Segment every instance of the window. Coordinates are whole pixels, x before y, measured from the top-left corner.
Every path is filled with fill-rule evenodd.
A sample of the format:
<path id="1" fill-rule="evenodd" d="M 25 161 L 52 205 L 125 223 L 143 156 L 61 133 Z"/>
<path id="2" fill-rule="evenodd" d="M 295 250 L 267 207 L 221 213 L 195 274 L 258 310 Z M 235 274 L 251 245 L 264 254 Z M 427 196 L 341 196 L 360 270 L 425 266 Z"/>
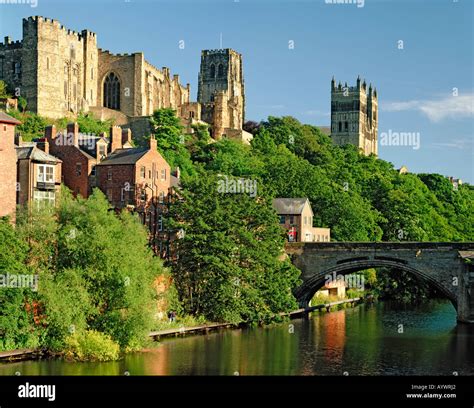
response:
<path id="1" fill-rule="evenodd" d="M 189 114 L 190 114 L 190 118 L 194 118 L 195 116 L 195 115 L 194 111 L 190 111 Z"/>
<path id="2" fill-rule="evenodd" d="M 162 190 L 159 194 L 159 201 L 160 203 L 164 203 L 164 193 Z"/>
<path id="3" fill-rule="evenodd" d="M 150 170 L 148 171 L 149 177 L 147 178 L 152 179 L 152 170 Z"/>
<path id="4" fill-rule="evenodd" d="M 46 182 L 50 183 L 54 182 L 54 166 L 50 165 L 38 165 L 37 183 L 38 182 Z"/>
<path id="5" fill-rule="evenodd" d="M 140 193 L 140 198 L 142 201 L 146 201 L 147 198 L 145 189 L 142 189 Z"/>
<path id="6" fill-rule="evenodd" d="M 91 176 L 96 176 L 96 168 L 94 165 L 91 170 Z"/>
<path id="7" fill-rule="evenodd" d="M 290 224 L 294 224 L 294 216 L 292 215 L 290 215 Z"/>
<path id="8" fill-rule="evenodd" d="M 95 69 L 91 68 L 91 78 L 93 81 L 94 77 L 94 70 Z"/>
<path id="9" fill-rule="evenodd" d="M 49 70 L 50 68 L 50 62 L 49 57 L 47 57 L 46 64 L 46 69 Z"/>
<path id="10" fill-rule="evenodd" d="M 38 207 L 48 206 L 52 205 L 53 207 L 55 203 L 55 192 L 53 191 L 34 191 L 33 198 L 34 201 Z"/>
<path id="11" fill-rule="evenodd" d="M 339 132 L 343 131 L 342 130 L 342 122 L 340 121 L 339 120 L 338 127 Z"/>
<path id="12" fill-rule="evenodd" d="M 104 107 L 112 109 L 119 110 L 120 108 L 120 83 L 118 77 L 114 73 L 110 73 L 106 78 L 104 82 L 103 97 L 104 98 L 103 103 Z"/>
<path id="13" fill-rule="evenodd" d="M 90 100 L 92 103 L 93 99 L 93 91 L 91 88 L 90 93 Z"/>
<path id="14" fill-rule="evenodd" d="M 82 164 L 80 163 L 76 163 L 76 176 L 81 176 L 82 172 Z"/>
<path id="15" fill-rule="evenodd" d="M 143 165 L 140 169 L 140 176 L 141 178 L 145 178 L 146 170 L 146 169 Z"/>
<path id="16" fill-rule="evenodd" d="M 106 146 L 102 145 L 99 145 L 99 157 L 102 158 L 106 156 Z"/>
<path id="17" fill-rule="evenodd" d="M 280 224 L 285 224 L 286 218 L 285 216 L 281 216 L 279 217 L 280 219 Z"/>
<path id="18" fill-rule="evenodd" d="M 158 229 L 159 231 L 163 231 L 163 218 L 160 214 L 158 221 Z"/>
<path id="19" fill-rule="evenodd" d="M 162 169 L 161 172 L 161 180 L 166 180 L 166 169 Z"/>
<path id="20" fill-rule="evenodd" d="M 64 67 L 64 74 L 66 74 L 67 76 L 68 72 L 68 67 L 66 64 Z"/>
<path id="21" fill-rule="evenodd" d="M 77 71 L 78 73 L 77 68 L 73 68 L 73 75 L 76 76 L 77 76 Z"/>
<path id="22" fill-rule="evenodd" d="M 224 68 L 222 64 L 219 64 L 218 67 L 218 77 L 220 78 L 224 77 Z"/>
<path id="23" fill-rule="evenodd" d="M 216 74 L 215 66 L 213 63 L 210 68 L 210 76 L 211 78 L 215 78 L 215 72 Z"/>
<path id="24" fill-rule="evenodd" d="M 21 74 L 21 63 L 19 62 L 14 62 L 13 68 L 14 74 L 14 75 L 17 79 Z"/>
<path id="25" fill-rule="evenodd" d="M 108 181 L 112 181 L 112 173 L 113 173 L 111 168 L 109 168 L 107 172 L 107 179 Z"/>
<path id="26" fill-rule="evenodd" d="M 345 131 L 348 131 L 348 122 L 346 121 L 344 125 Z"/>
<path id="27" fill-rule="evenodd" d="M 73 60 L 75 59 L 75 49 L 73 45 L 71 45 L 70 52 L 70 59 Z"/>
<path id="28" fill-rule="evenodd" d="M 0 78 L 3 78 L 4 76 L 4 59 L 1 55 L 0 57 Z"/>
<path id="29" fill-rule="evenodd" d="M 107 198 L 109 202 L 112 202 L 113 198 L 113 190 L 111 189 L 107 189 Z"/>

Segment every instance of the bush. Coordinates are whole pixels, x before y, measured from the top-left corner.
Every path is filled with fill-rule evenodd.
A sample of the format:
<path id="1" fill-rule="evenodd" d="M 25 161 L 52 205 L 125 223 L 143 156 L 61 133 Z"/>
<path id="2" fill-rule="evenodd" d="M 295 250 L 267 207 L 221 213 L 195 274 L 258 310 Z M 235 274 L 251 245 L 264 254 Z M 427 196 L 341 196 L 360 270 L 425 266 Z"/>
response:
<path id="1" fill-rule="evenodd" d="M 69 360 L 80 361 L 109 361 L 118 360 L 120 347 L 109 335 L 93 330 L 87 330 L 77 333 L 71 334 L 66 340 L 66 348 L 64 352 L 65 357 Z"/>

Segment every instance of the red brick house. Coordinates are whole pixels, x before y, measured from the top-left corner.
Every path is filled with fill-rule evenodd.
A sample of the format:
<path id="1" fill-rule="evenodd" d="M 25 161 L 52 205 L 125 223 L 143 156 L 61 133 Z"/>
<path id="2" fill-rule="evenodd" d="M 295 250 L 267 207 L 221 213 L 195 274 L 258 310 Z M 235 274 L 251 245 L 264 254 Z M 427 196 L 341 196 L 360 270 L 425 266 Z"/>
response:
<path id="1" fill-rule="evenodd" d="M 15 127 L 21 122 L 1 111 L 0 112 L 0 217 L 7 216 L 11 217 L 13 223 L 16 218 L 16 205 L 17 161 L 17 157 L 15 147 Z"/>
<path id="2" fill-rule="evenodd" d="M 111 127 L 109 139 L 105 134 L 99 136 L 80 133 L 78 123 L 69 123 L 66 131 L 56 133 L 56 126 L 47 126 L 45 133 L 45 137 L 49 144 L 51 154 L 59 158 L 63 161 L 63 183 L 76 195 L 80 194 L 81 196 L 86 198 L 91 194 L 94 187 L 96 187 L 96 165 L 114 151 L 123 147 L 131 147 L 131 134 L 130 130 L 123 130 L 117 126 Z"/>
<path id="3" fill-rule="evenodd" d="M 152 237 L 152 245 L 156 252 L 164 256 L 165 251 L 164 242 L 168 241 L 167 234 L 163 227 L 163 218 L 167 211 L 167 200 L 171 185 L 171 169 L 169 165 L 157 150 L 157 143 L 154 137 L 152 136 L 147 147 L 133 148 L 129 147 L 114 149 L 109 155 L 96 165 L 96 177 L 97 187 L 103 191 L 114 208 L 119 209 L 127 208 L 132 211 L 138 213 L 143 223 L 148 226 Z"/>

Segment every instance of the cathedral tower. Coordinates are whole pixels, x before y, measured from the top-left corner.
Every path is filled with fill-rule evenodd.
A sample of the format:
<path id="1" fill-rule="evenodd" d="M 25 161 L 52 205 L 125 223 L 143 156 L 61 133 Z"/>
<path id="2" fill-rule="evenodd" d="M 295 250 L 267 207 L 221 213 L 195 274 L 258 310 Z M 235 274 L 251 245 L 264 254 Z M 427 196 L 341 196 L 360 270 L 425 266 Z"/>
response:
<path id="1" fill-rule="evenodd" d="M 365 80 L 361 83 L 360 77 L 357 78 L 356 86 L 348 86 L 347 83 L 336 85 L 334 77 L 331 82 L 331 136 L 333 143 L 337 145 L 352 144 L 358 147 L 365 155 L 378 154 L 378 144 L 377 140 L 378 132 L 378 107 L 377 90 L 370 85 L 368 89 Z"/>
<path id="2" fill-rule="evenodd" d="M 201 103 L 202 109 L 201 117 L 203 121 L 212 124 L 212 136 L 216 139 L 221 139 L 224 135 L 229 137 L 237 132 L 241 132 L 244 120 L 245 102 L 245 97 L 242 64 L 242 55 L 231 49 L 219 49 L 217 50 L 202 50 L 200 71 L 198 81 L 198 102 Z"/>

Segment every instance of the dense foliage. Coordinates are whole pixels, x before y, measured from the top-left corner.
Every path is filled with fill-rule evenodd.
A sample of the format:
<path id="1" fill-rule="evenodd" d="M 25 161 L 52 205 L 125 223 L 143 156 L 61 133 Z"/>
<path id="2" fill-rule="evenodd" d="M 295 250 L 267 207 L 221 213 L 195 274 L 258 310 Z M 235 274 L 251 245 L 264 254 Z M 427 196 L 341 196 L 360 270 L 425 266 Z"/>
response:
<path id="1" fill-rule="evenodd" d="M 98 189 L 87 199 L 74 199 L 67 191 L 63 191 L 58 209 L 31 210 L 20 215 L 16 231 L 6 221 L 0 222 L 0 261 L 4 271 L 11 273 L 23 272 L 39 274 L 39 287 L 37 292 L 27 289 L 0 289 L 0 327 L 3 332 L 1 349 L 21 348 L 35 345 L 54 350 L 63 350 L 67 347 L 74 356 L 84 352 L 90 360 L 90 344 L 108 343 L 112 341 L 123 349 L 135 348 L 143 342 L 152 326 L 156 294 L 153 289 L 153 283 L 158 276 L 165 274 L 159 259 L 154 257 L 147 245 L 148 239 L 144 227 L 131 215 L 125 212 L 118 216 L 109 211 L 109 205 L 105 197 Z M 96 335 L 94 331 L 102 333 L 107 336 Z"/>

